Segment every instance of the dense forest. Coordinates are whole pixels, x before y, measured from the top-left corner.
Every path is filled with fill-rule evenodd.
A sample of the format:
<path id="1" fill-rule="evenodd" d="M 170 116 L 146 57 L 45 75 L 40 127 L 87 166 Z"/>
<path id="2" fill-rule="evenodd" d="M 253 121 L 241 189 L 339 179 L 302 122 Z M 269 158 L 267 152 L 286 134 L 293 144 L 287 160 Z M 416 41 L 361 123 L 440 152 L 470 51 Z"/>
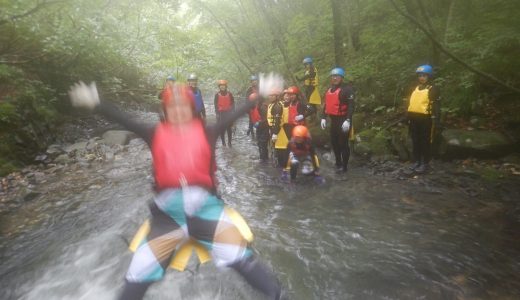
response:
<path id="1" fill-rule="evenodd" d="M 444 123 L 448 126 L 465 126 L 472 117 L 479 117 L 477 127 L 506 131 L 513 137 L 520 136 L 519 100 L 520 80 L 520 2 L 505 0 L 318 0 L 198 0 L 176 1 L 157 0 L 135 1 L 109 0 L 0 0 L 0 176 L 31 162 L 35 156 L 56 139 L 56 128 L 73 117 L 67 99 L 67 88 L 76 80 L 96 81 L 105 99 L 152 104 L 166 76 L 171 75 L 182 81 L 192 72 L 197 73 L 204 93 L 214 93 L 216 80 L 224 78 L 230 82 L 230 89 L 239 94 L 247 88 L 249 75 L 257 73 L 275 71 L 281 73 L 289 84 L 301 84 L 295 79 L 303 73 L 302 58 L 308 55 L 313 57 L 319 72 L 321 90 L 326 91 L 328 71 L 335 66 L 343 66 L 358 92 L 357 111 L 370 115 L 384 114 L 389 118 L 398 117 L 403 110 L 403 101 L 414 82 L 416 66 L 427 63 L 434 66 L 436 83 L 442 90 Z"/>

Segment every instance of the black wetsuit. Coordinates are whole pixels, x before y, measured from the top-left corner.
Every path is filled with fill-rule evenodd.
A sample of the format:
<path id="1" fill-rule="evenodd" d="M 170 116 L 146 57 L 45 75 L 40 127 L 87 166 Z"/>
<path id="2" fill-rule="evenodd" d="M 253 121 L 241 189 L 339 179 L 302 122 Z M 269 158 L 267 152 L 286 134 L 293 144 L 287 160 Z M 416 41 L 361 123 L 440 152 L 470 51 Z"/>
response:
<path id="1" fill-rule="evenodd" d="M 331 143 L 335 157 L 335 162 L 336 168 L 346 171 L 348 166 L 349 156 L 350 158 L 349 135 L 351 129 L 352 131 L 352 117 L 355 107 L 355 93 L 354 88 L 350 85 L 344 84 L 340 86 L 331 86 L 331 92 L 335 92 L 337 88 L 341 88 L 339 95 L 339 99 L 340 103 L 347 104 L 348 109 L 345 115 L 327 115 L 331 118 L 330 131 L 330 137 Z M 345 120 L 350 120 L 351 126 L 348 132 L 343 132 L 341 127 Z M 326 105 L 325 104 L 322 115 L 324 119 L 326 115 Z"/>
<path id="2" fill-rule="evenodd" d="M 227 91 L 223 93 L 221 92 L 215 94 L 214 101 L 215 112 L 217 115 L 217 120 L 220 120 L 222 118 L 227 119 L 233 113 L 235 106 L 234 98 L 232 94 Z M 218 99 L 219 94 L 225 96 L 229 94 L 231 102 L 231 107 L 229 110 L 223 111 L 218 111 Z M 228 126 L 225 131 L 227 132 L 228 140 L 228 146 L 231 147 L 232 133 L 232 128 L 233 122 L 231 122 Z M 223 131 L 220 137 L 221 137 L 222 145 L 225 146 L 225 134 Z"/>
<path id="3" fill-rule="evenodd" d="M 258 104 L 258 111 L 260 115 L 261 121 L 260 119 L 259 125 L 257 129 L 257 142 L 259 150 L 260 159 L 264 161 L 268 159 L 269 155 L 268 154 L 268 144 L 270 140 L 271 135 L 269 131 L 269 127 L 267 119 L 268 104 L 264 100 Z"/>

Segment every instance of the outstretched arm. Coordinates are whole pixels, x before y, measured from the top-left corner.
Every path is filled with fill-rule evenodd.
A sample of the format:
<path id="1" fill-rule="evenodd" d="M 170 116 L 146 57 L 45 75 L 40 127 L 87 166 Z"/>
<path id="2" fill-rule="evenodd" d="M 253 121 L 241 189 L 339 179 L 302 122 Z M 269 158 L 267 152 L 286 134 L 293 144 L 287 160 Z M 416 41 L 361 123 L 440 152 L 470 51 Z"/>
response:
<path id="1" fill-rule="evenodd" d="M 215 125 L 208 127 L 207 129 L 213 139 L 224 133 L 227 128 L 240 117 L 245 114 L 256 105 L 256 101 L 248 101 L 233 112 L 231 114 L 222 116 Z"/>
<path id="2" fill-rule="evenodd" d="M 134 132 L 141 138 L 149 144 L 147 145 L 151 145 L 151 142 L 155 125 L 143 123 L 133 120 L 129 114 L 119 110 L 116 106 L 109 102 L 103 100 L 94 110 L 94 112 L 101 114 L 110 120 L 118 123 L 124 127 L 128 130 Z"/>
<path id="3" fill-rule="evenodd" d="M 130 115 L 121 111 L 108 102 L 100 101 L 95 83 L 92 83 L 88 86 L 82 82 L 81 82 L 71 87 L 69 94 L 73 106 L 90 110 L 102 114 L 110 120 L 120 124 L 130 131 L 134 132 L 146 141 L 150 145 L 153 133 L 153 125 L 148 125 L 132 120 Z"/>

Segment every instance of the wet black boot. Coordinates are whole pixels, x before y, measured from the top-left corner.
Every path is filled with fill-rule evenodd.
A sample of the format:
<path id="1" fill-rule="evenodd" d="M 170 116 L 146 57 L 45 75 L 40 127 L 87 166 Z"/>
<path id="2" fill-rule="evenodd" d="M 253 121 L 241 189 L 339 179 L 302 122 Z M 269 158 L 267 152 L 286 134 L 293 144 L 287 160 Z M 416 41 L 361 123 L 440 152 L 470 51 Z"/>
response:
<path id="1" fill-rule="evenodd" d="M 265 266 L 255 258 L 251 256 L 234 263 L 229 267 L 231 267 L 241 274 L 244 278 L 251 286 L 265 294 L 269 299 L 273 299 L 277 300 L 280 299 L 281 293 L 281 286 L 277 280 L 272 272 Z"/>
<path id="2" fill-rule="evenodd" d="M 118 299 L 121 300 L 142 300 L 147 290 L 151 284 L 151 282 L 142 283 L 130 282 L 125 280 L 125 285 L 123 290 L 121 294 Z"/>

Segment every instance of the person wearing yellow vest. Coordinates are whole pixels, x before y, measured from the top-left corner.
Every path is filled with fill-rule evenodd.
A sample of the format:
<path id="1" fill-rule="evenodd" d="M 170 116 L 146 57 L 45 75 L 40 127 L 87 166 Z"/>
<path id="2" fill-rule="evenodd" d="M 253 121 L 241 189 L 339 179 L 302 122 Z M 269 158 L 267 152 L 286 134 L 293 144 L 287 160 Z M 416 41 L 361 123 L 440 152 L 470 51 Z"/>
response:
<path id="1" fill-rule="evenodd" d="M 227 89 L 227 80 L 219 80 L 218 85 L 219 91 L 215 94 L 214 101 L 215 111 L 217 120 L 225 119 L 233 112 L 235 107 L 234 98 L 232 94 Z M 232 124 L 226 130 L 228 138 L 228 147 L 232 146 L 231 142 L 232 136 Z M 225 140 L 225 136 L 224 132 L 221 136 L 222 146 L 226 146 Z"/>
<path id="2" fill-rule="evenodd" d="M 331 120 L 330 129 L 330 137 L 331 143 L 335 157 L 335 164 L 337 173 L 346 173 L 350 155 L 349 138 L 351 127 L 351 123 L 354 107 L 355 92 L 353 87 L 349 84 L 344 83 L 345 72 L 343 68 L 338 67 L 331 70 L 330 75 L 331 86 L 327 91 L 325 95 L 325 104 L 322 115 L 321 127 L 324 131 L 327 125 L 326 117 L 328 116 Z"/>
<path id="3" fill-rule="evenodd" d="M 319 84 L 318 71 L 316 67 L 314 66 L 312 57 L 308 56 L 303 59 L 304 68 L 305 66 L 304 76 L 296 79 L 303 81 L 305 99 L 307 103 L 309 108 L 310 114 L 315 114 L 321 104 L 321 98 L 320 93 L 318 88 Z"/>
<path id="4" fill-rule="evenodd" d="M 280 117 L 275 119 L 275 123 L 273 127 L 273 131 L 272 140 L 274 144 L 276 160 L 276 165 L 279 167 L 284 168 L 286 167 L 289 153 L 288 150 L 288 142 L 289 142 L 293 125 L 289 125 L 290 107 L 290 103 L 292 98 L 288 88 L 283 91 L 282 96 L 282 101 L 279 102 L 279 106 L 273 107 L 272 115 L 279 115 Z"/>
<path id="5" fill-rule="evenodd" d="M 431 159 L 431 148 L 432 124 L 438 120 L 440 108 L 439 98 L 440 94 L 438 88 L 432 85 L 431 80 L 433 73 L 433 68 L 429 65 L 422 65 L 417 68 L 416 72 L 418 76 L 418 84 L 412 93 L 410 97 L 409 105 L 407 110 L 407 114 L 412 141 L 412 156 L 413 164 L 410 169 L 420 174 L 426 172 L 429 168 L 429 163 Z"/>

